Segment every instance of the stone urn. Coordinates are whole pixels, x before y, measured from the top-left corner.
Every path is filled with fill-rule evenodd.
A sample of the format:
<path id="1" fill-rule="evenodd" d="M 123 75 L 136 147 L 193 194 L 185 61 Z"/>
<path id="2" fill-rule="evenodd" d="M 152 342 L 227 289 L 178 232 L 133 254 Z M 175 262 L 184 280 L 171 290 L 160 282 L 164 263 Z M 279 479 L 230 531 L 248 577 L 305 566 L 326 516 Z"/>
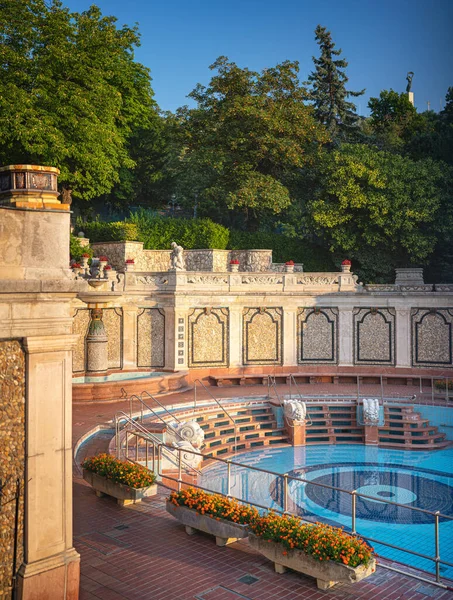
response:
<path id="1" fill-rule="evenodd" d="M 351 261 L 348 259 L 344 259 L 341 264 L 341 268 L 342 272 L 347 273 L 349 273 L 351 270 Z"/>
<path id="2" fill-rule="evenodd" d="M 294 273 L 294 269 L 295 265 L 293 261 L 292 260 L 285 263 L 285 271 L 288 273 Z"/>
<path id="3" fill-rule="evenodd" d="M 235 259 L 234 259 L 230 261 L 230 265 L 229 266 L 230 268 L 230 272 L 238 272 L 239 270 L 239 260 Z"/>

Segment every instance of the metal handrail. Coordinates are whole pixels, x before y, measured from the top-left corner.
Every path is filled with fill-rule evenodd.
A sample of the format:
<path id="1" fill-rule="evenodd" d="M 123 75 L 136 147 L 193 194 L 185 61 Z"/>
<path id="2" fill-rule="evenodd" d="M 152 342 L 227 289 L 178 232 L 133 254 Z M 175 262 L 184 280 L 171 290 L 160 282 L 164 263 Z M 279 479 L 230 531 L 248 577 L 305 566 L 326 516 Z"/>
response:
<path id="1" fill-rule="evenodd" d="M 175 415 L 168 410 L 159 400 L 146 391 L 142 391 L 140 395 L 140 399 L 142 399 L 143 394 L 145 394 L 157 403 L 169 416 L 173 418 L 176 422 L 181 423 L 180 419 Z"/>
<path id="2" fill-rule="evenodd" d="M 153 434 L 146 429 L 143 425 L 132 419 L 123 411 L 118 411 L 115 415 L 115 436 L 117 453 L 117 457 L 120 458 L 121 454 L 120 427 L 121 421 L 127 421 L 125 422 L 138 430 L 134 431 L 126 430 L 126 459 L 130 460 L 127 453 L 128 445 L 127 435 L 130 434 L 140 437 L 146 441 L 150 442 L 154 445 L 161 444 L 169 451 L 171 457 L 173 458 L 173 451 L 180 450 L 162 442 Z M 202 474 L 200 470 L 183 461 L 186 468 L 191 469 L 199 474 Z M 189 449 L 185 448 L 182 450 L 189 452 L 193 452 Z M 136 457 L 137 459 L 138 444 L 136 447 Z"/>
<path id="3" fill-rule="evenodd" d="M 237 452 L 237 445 L 238 441 L 237 430 L 237 424 L 235 420 L 229 413 L 221 404 L 220 402 L 210 391 L 200 379 L 194 379 L 194 404 L 196 407 L 196 385 L 198 382 L 216 403 L 219 407 L 226 415 L 232 423 L 234 427 L 235 442 L 234 447 L 236 455 Z"/>
<path id="4" fill-rule="evenodd" d="M 275 392 L 278 402 L 282 405 L 283 403 L 279 395 L 276 382 L 275 375 L 269 375 L 267 376 L 268 384 L 268 398 L 270 399 L 271 398 L 270 391 L 271 386 Z"/>
<path id="5" fill-rule="evenodd" d="M 413 576 L 417 579 L 449 589 L 445 584 L 441 583 L 440 566 L 442 564 L 453 567 L 453 563 L 440 559 L 439 524 L 439 518 L 453 520 L 452 516 L 419 508 L 364 494 L 329 485 L 311 481 L 306 479 L 290 475 L 286 473 L 282 474 L 258 467 L 243 464 L 218 457 L 210 457 L 210 460 L 221 462 L 227 464 L 227 494 L 193 483 L 189 484 L 193 487 L 235 499 L 268 511 L 269 507 L 248 499 L 244 500 L 231 495 L 231 465 L 278 477 L 283 479 L 283 509 L 273 508 L 276 513 L 289 514 L 288 505 L 288 480 L 304 483 L 345 493 L 350 495 L 352 508 L 351 515 L 351 535 L 357 535 L 356 526 L 356 504 L 357 498 L 363 498 L 427 514 L 434 517 L 435 553 L 434 557 L 380 540 L 364 535 L 363 537 L 373 542 L 429 560 L 435 563 L 435 581 L 418 576 Z M 167 474 L 164 476 L 167 480 L 177 482 L 179 491 L 183 482 L 180 467 L 177 479 Z M 158 443 L 158 454 L 160 455 L 166 444 Z M 395 571 L 412 576 L 411 574 L 392 567 Z M 188 451 L 193 454 L 203 456 L 196 451 Z"/>

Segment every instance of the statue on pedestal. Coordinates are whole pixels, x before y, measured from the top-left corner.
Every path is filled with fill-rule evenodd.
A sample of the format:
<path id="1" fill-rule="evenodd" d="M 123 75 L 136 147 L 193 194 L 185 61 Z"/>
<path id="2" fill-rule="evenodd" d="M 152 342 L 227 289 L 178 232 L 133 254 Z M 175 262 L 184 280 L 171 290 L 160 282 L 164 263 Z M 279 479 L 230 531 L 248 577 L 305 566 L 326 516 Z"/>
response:
<path id="1" fill-rule="evenodd" d="M 171 257 L 171 269 L 176 271 L 180 270 L 184 270 L 183 248 L 175 243 L 177 242 L 172 242 L 171 245 L 172 250 Z"/>

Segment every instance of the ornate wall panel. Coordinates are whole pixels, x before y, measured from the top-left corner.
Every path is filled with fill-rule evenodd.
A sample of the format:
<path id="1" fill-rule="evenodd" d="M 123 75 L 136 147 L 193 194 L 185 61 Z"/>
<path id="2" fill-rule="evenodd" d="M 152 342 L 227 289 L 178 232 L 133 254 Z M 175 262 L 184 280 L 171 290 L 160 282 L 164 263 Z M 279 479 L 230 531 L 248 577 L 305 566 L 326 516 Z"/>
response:
<path id="1" fill-rule="evenodd" d="M 188 361 L 189 367 L 205 367 L 210 366 L 229 367 L 229 310 L 226 308 L 208 308 L 197 308 L 193 309 L 188 318 L 189 338 L 189 357 Z"/>
<path id="2" fill-rule="evenodd" d="M 243 365 L 251 365 L 282 364 L 282 344 L 283 308 L 245 308 L 243 312 Z"/>
<path id="3" fill-rule="evenodd" d="M 337 340 L 338 318 L 338 309 L 334 308 L 325 308 L 318 307 L 314 308 L 300 308 L 298 312 L 297 322 L 298 342 L 298 360 L 299 364 L 337 364 L 338 360 Z"/>
<path id="4" fill-rule="evenodd" d="M 25 452 L 25 357 L 20 343 L 15 340 L 0 341 L 0 497 L 0 598 L 11 598 L 10 584 L 13 566 L 13 553 L 15 532 L 16 486 L 19 481 L 20 491 L 18 529 L 17 566 L 21 565 L 23 558 L 24 542 L 23 538 L 24 526 L 24 507 L 23 502 L 24 492 Z"/>
<path id="5" fill-rule="evenodd" d="M 392 308 L 355 308 L 353 312 L 354 324 L 354 363 L 358 364 L 395 365 L 395 310 Z"/>
<path id="6" fill-rule="evenodd" d="M 163 310 L 158 308 L 144 308 L 138 310 L 137 321 L 137 367 L 149 367 L 154 368 L 165 366 L 165 314 Z"/>
<path id="7" fill-rule="evenodd" d="M 121 369 L 123 365 L 123 312 L 122 308 L 110 308 L 103 310 L 103 320 L 108 339 L 108 369 Z"/>
<path id="8" fill-rule="evenodd" d="M 86 337 L 90 320 L 90 310 L 86 307 L 81 309 L 77 309 L 73 317 L 73 333 L 79 335 L 76 348 L 73 352 L 73 372 L 84 372 L 86 367 Z"/>
<path id="9" fill-rule="evenodd" d="M 413 366 L 423 366 L 430 367 L 434 366 L 453 367 L 453 355 L 452 351 L 453 341 L 453 308 L 442 308 L 436 309 L 420 308 L 411 310 L 412 348 L 412 362 Z"/>

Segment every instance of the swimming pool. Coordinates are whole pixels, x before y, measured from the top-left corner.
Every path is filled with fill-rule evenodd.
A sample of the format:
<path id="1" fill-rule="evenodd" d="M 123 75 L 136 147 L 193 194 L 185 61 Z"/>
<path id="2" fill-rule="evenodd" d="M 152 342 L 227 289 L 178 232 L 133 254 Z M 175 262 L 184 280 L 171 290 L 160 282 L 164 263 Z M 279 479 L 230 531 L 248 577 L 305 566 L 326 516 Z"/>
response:
<path id="1" fill-rule="evenodd" d="M 320 445 L 314 446 L 263 450 L 238 455 L 234 460 L 246 466 L 231 468 L 231 495 L 246 501 L 253 501 L 270 508 L 283 509 L 283 478 L 273 475 L 247 469 L 247 465 L 299 477 L 314 483 L 320 483 L 373 496 L 375 500 L 357 498 L 356 529 L 360 535 L 376 539 L 431 556 L 435 555 L 434 518 L 424 513 L 382 503 L 379 498 L 400 503 L 408 507 L 418 507 L 453 517 L 453 448 L 434 451 L 406 451 L 355 445 Z M 321 520 L 347 529 L 351 527 L 351 495 L 306 483 L 293 481 L 288 484 L 288 509 L 310 521 Z M 433 572 L 435 563 L 374 542 L 376 552 L 385 557 Z M 200 478 L 200 484 L 214 491 L 227 492 L 226 464 L 218 463 L 206 468 Z M 453 564 L 453 521 L 440 518 L 440 557 Z M 453 567 L 441 565 L 441 574 L 453 579 Z"/>
<path id="2" fill-rule="evenodd" d="M 163 376 L 169 374 L 162 372 L 123 372 L 119 373 L 113 373 L 108 375 L 88 376 L 80 376 L 72 378 L 72 384 L 95 383 L 101 383 L 119 381 L 125 381 Z"/>

